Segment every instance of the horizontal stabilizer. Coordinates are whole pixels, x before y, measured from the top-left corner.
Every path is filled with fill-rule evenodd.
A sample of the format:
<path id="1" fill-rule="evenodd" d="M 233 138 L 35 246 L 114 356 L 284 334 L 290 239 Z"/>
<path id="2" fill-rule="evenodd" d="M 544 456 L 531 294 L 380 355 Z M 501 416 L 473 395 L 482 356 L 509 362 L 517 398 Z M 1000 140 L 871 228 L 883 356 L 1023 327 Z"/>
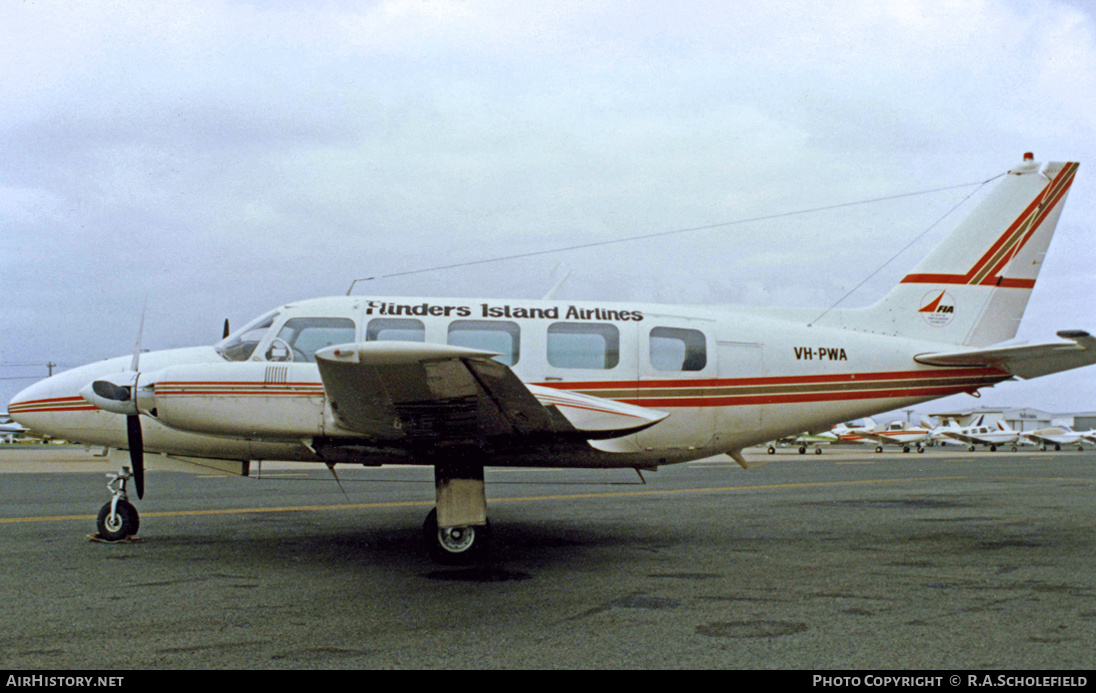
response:
<path id="1" fill-rule="evenodd" d="M 1027 379 L 1064 371 L 1096 363 L 1096 338 L 1084 331 L 1060 331 L 1057 335 L 1069 341 L 1029 345 L 1013 346 L 921 354 L 914 357 L 917 362 L 926 365 L 952 367 L 991 367 L 1001 369 L 1018 378 Z"/>

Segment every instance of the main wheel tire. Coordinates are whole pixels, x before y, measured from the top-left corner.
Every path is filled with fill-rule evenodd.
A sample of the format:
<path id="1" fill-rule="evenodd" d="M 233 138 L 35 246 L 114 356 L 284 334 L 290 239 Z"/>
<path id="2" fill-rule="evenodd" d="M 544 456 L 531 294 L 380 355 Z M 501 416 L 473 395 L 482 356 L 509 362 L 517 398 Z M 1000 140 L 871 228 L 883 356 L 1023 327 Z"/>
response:
<path id="1" fill-rule="evenodd" d="M 432 509 L 425 519 L 423 526 L 424 539 L 431 556 L 437 562 L 449 565 L 468 565 L 486 553 L 490 538 L 490 524 L 443 529 L 438 528 L 436 509 Z"/>
<path id="2" fill-rule="evenodd" d="M 100 510 L 97 520 L 97 530 L 101 538 L 110 541 L 119 541 L 137 534 L 139 527 L 139 514 L 132 504 L 123 500 L 119 500 L 116 505 L 115 514 L 111 513 L 111 502 L 106 503 Z"/>

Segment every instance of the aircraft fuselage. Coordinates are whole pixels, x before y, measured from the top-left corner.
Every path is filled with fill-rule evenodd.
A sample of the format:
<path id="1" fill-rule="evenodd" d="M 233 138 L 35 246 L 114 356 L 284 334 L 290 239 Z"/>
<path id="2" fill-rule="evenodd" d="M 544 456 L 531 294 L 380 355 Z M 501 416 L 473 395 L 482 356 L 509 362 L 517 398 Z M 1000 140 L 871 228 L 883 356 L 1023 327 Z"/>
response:
<path id="1" fill-rule="evenodd" d="M 441 298 L 378 298 L 349 296 L 317 299 L 286 305 L 217 345 L 141 353 L 141 377 L 155 381 L 154 398 L 143 413 L 145 450 L 210 458 L 356 462 L 370 464 L 419 461 L 398 447 L 370 443 L 368 436 L 342 428 L 323 387 L 314 355 L 318 349 L 345 342 L 396 341 L 458 345 L 493 352 L 527 385 L 609 399 L 670 414 L 665 419 L 639 432 L 569 448 L 565 456 L 552 444 L 538 443 L 489 452 L 486 464 L 597 467 L 656 466 L 741 450 L 746 446 L 955 393 L 968 392 L 1009 378 L 1008 373 L 992 368 L 936 368 L 915 363 L 912 356 L 940 349 L 939 344 L 847 329 L 809 326 L 804 319 L 769 315 L 759 309 L 554 301 Z M 27 389 L 10 405 L 11 413 L 30 428 L 82 443 L 126 448 L 125 417 L 99 408 L 80 394 L 92 382 L 128 369 L 130 355 L 66 371 Z"/>

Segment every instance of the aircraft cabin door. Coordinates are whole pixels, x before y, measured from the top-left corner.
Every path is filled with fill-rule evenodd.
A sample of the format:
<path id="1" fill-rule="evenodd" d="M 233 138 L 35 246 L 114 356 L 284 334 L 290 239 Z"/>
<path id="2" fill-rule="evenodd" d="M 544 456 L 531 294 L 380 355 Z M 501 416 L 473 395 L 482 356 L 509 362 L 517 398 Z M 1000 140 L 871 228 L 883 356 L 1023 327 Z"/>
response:
<path id="1" fill-rule="evenodd" d="M 722 395 L 717 420 L 717 427 L 726 436 L 736 432 L 757 430 L 763 425 L 762 405 L 756 385 L 751 386 L 750 379 L 764 378 L 763 344 L 754 342 L 736 341 L 720 339 L 717 344 L 719 367 L 719 382 Z"/>

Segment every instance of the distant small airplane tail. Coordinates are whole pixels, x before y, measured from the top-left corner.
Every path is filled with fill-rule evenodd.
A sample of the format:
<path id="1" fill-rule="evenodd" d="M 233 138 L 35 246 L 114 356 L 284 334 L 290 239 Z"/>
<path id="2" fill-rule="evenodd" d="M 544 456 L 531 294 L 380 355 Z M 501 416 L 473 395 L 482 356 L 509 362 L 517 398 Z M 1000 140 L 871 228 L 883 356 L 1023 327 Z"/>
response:
<path id="1" fill-rule="evenodd" d="M 974 347 L 997 343 L 1014 338 L 1079 164 L 1075 163 L 1038 163 L 1027 153 L 1022 164 L 1014 168 L 953 232 L 879 302 L 868 308 L 836 311 L 835 320 L 844 328 Z"/>

